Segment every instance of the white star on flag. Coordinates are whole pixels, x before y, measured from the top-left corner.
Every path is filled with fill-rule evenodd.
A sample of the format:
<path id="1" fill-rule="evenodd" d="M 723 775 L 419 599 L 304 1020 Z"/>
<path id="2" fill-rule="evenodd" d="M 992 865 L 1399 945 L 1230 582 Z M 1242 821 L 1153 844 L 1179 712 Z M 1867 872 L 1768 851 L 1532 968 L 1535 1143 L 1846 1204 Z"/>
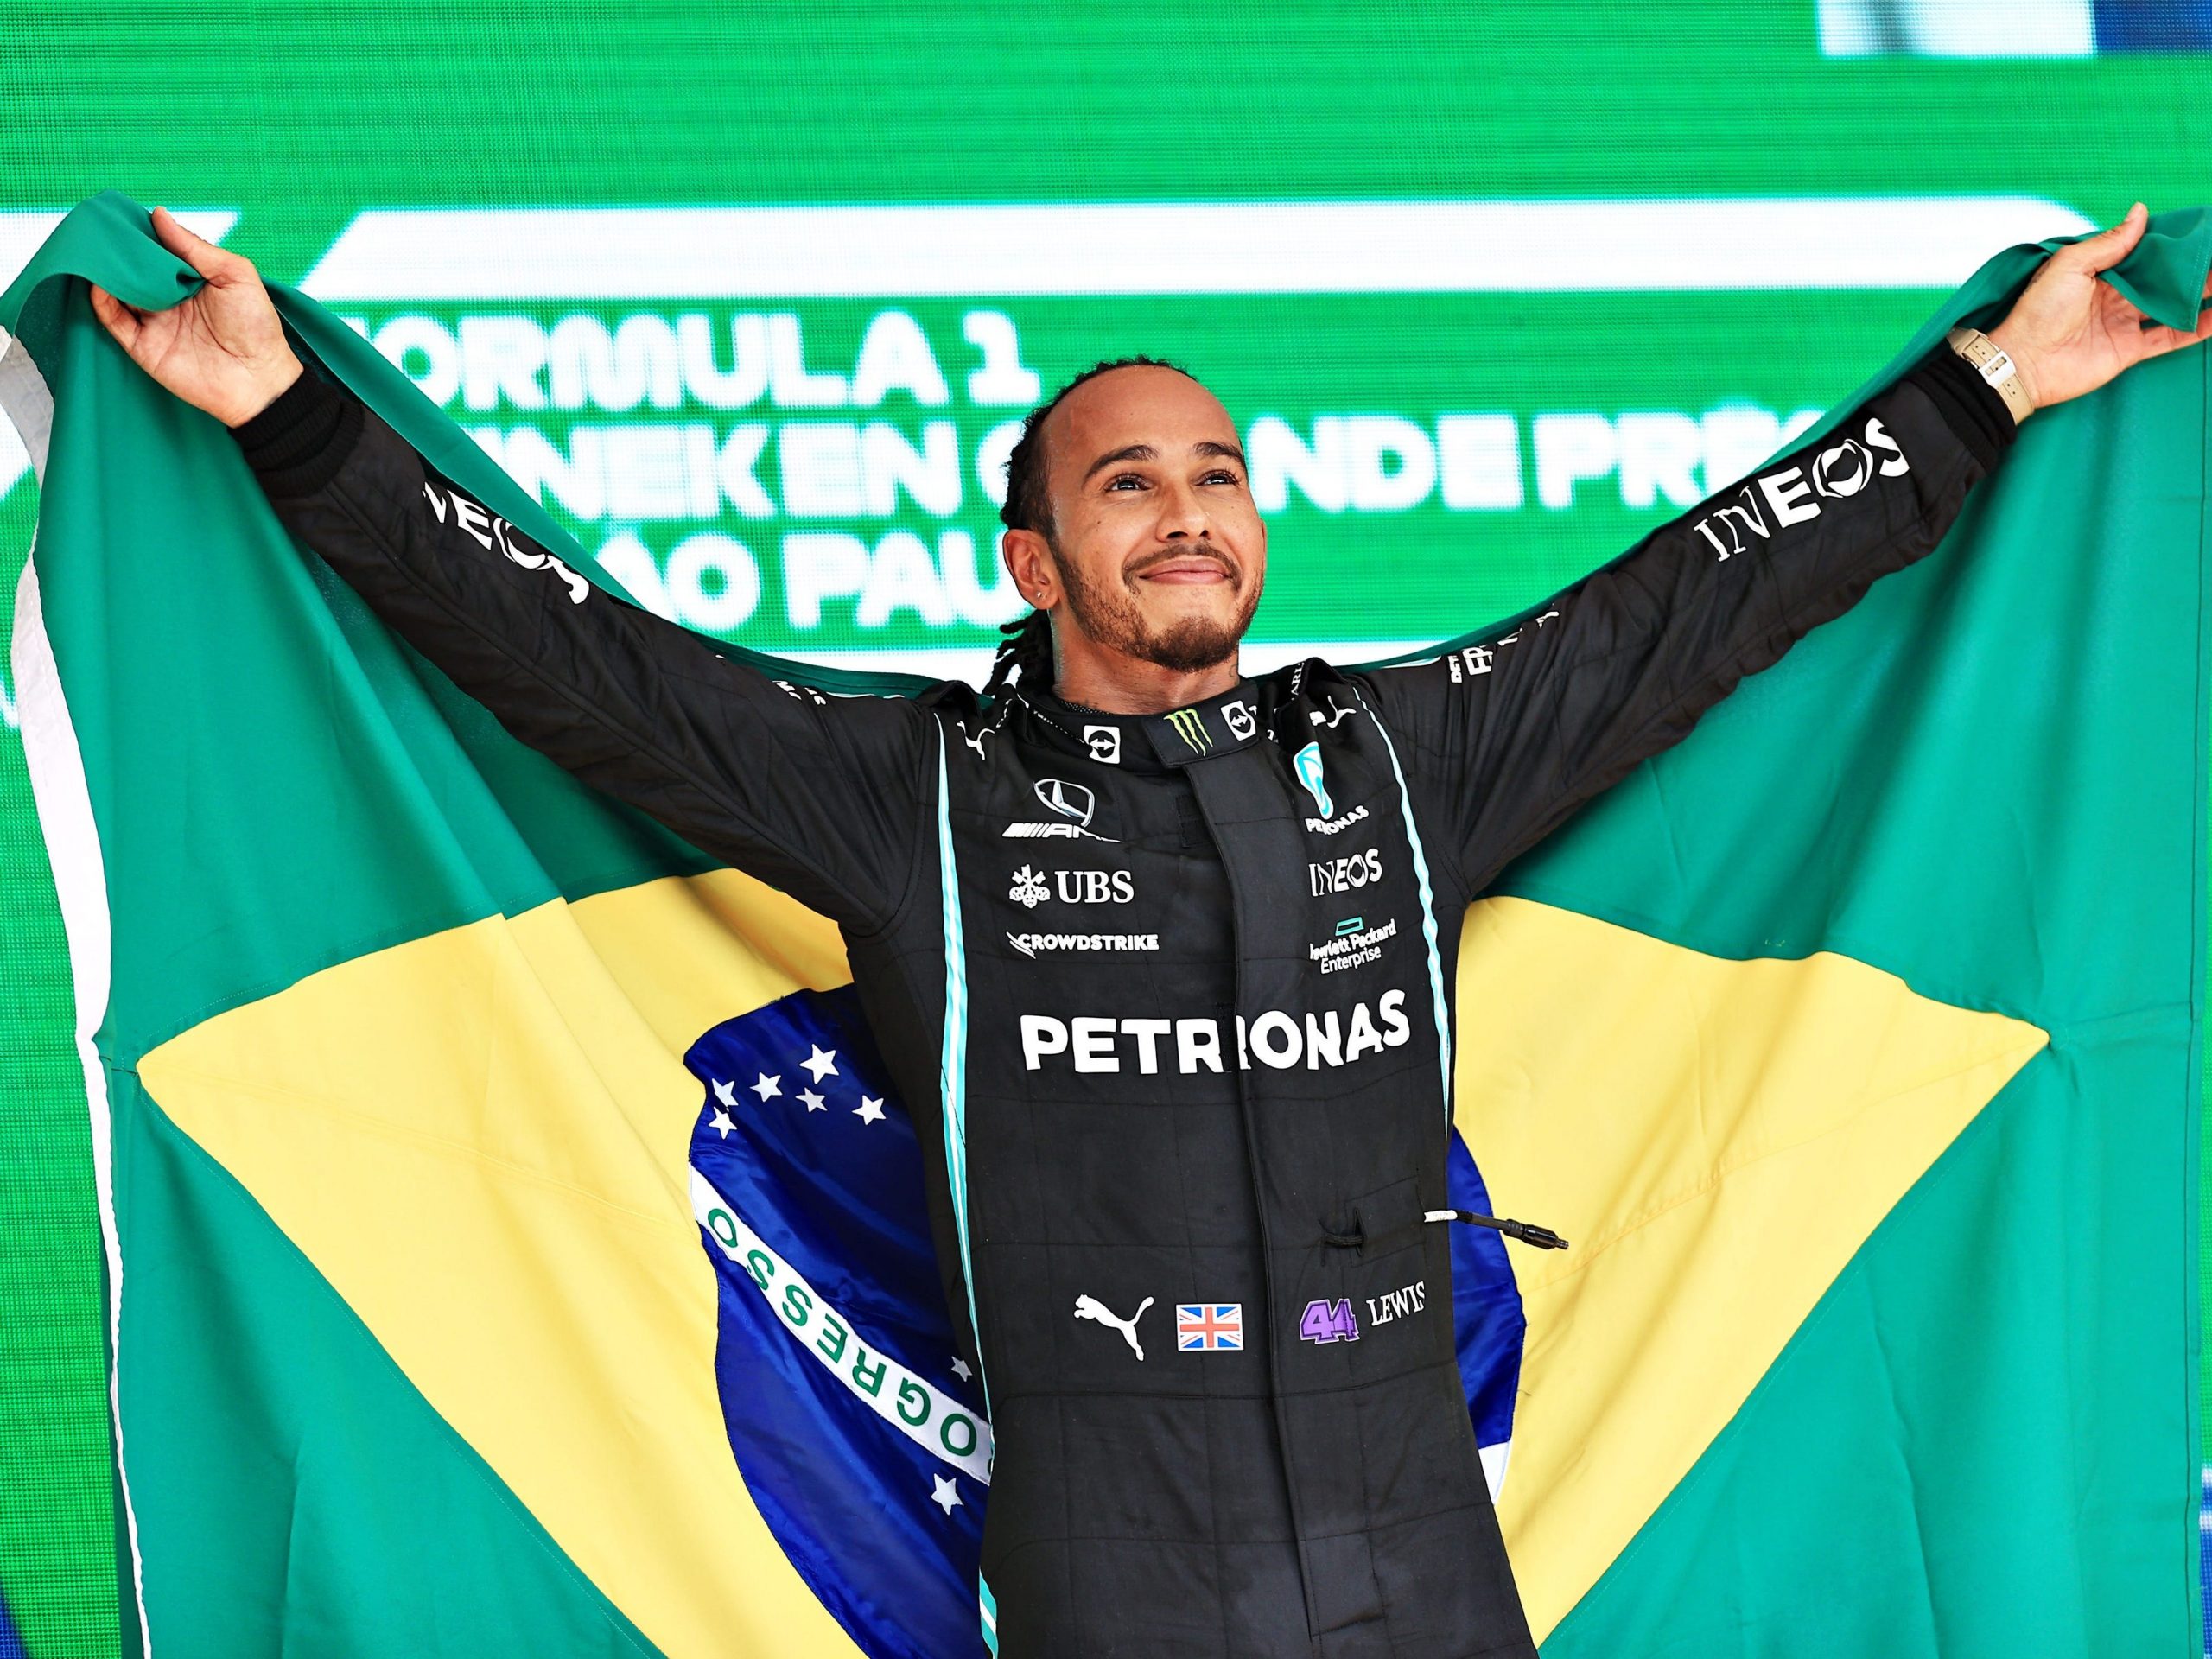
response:
<path id="1" fill-rule="evenodd" d="M 952 1361 L 951 1369 L 955 1375 L 963 1382 L 972 1379 L 972 1372 L 963 1359 L 957 1357 Z"/>
<path id="2" fill-rule="evenodd" d="M 962 1503 L 956 1480 L 950 1477 L 933 1476 L 933 1492 L 931 1501 L 938 1504 L 949 1518 L 954 1508 Z"/>
<path id="3" fill-rule="evenodd" d="M 734 1099 L 734 1083 L 715 1079 L 712 1084 L 713 1094 L 727 1108 L 734 1108 L 737 1103 Z"/>
<path id="4" fill-rule="evenodd" d="M 727 1112 L 718 1108 L 710 1120 L 710 1126 L 717 1129 L 725 1141 L 734 1126 L 734 1121 Z"/>
<path id="5" fill-rule="evenodd" d="M 763 1103 L 780 1094 L 780 1074 L 771 1076 L 764 1073 L 759 1075 L 755 1084 L 751 1087 Z"/>
<path id="6" fill-rule="evenodd" d="M 861 1105 L 855 1109 L 855 1115 L 860 1116 L 865 1123 L 882 1121 L 884 1115 L 884 1102 L 880 1098 L 868 1096 L 864 1095 Z"/>
<path id="7" fill-rule="evenodd" d="M 804 1102 L 809 1112 L 826 1110 L 826 1102 L 823 1096 L 814 1090 L 804 1090 L 800 1091 L 798 1097 Z"/>
<path id="8" fill-rule="evenodd" d="M 836 1063 L 836 1051 L 823 1051 L 817 1046 L 810 1046 L 812 1050 L 809 1059 L 802 1063 L 804 1068 L 811 1073 L 814 1081 L 818 1084 L 826 1075 L 839 1075 Z"/>

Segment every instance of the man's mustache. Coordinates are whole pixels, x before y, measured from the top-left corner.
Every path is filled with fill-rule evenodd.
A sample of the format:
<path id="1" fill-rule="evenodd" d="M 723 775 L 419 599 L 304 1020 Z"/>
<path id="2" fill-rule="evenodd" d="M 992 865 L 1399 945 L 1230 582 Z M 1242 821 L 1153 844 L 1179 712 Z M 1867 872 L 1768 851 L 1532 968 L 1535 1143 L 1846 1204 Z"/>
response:
<path id="1" fill-rule="evenodd" d="M 1124 581 L 1130 582 L 1167 564 L 1201 560 L 1215 563 L 1236 588 L 1242 588 L 1242 570 L 1232 558 L 1211 548 L 1194 548 L 1166 550 L 1142 557 L 1124 568 Z"/>

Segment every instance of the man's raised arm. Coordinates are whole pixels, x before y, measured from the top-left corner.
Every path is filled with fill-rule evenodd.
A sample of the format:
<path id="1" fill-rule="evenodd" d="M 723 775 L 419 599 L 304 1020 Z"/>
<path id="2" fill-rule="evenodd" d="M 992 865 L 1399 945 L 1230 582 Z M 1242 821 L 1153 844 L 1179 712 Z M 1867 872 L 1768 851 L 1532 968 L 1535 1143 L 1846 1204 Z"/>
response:
<path id="1" fill-rule="evenodd" d="M 1653 532 L 1624 556 L 1555 596 L 1511 632 L 1421 664 L 1371 672 L 1378 715 L 1411 744 L 1406 764 L 1459 846 L 1457 862 L 1470 893 L 1644 759 L 1675 743 L 1746 675 L 1771 664 L 1808 630 L 1844 613 L 1878 579 L 1931 552 L 1958 514 L 1972 486 L 1993 470 L 2012 438 L 2011 416 L 1967 368 L 1942 349 L 1897 385 L 1853 411 L 1826 440 L 1789 454 Z"/>
<path id="2" fill-rule="evenodd" d="M 2094 390 L 2133 362 L 2212 336 L 2212 319 L 2192 334 L 2153 326 L 2099 276 L 2134 247 L 2148 219 L 2139 204 L 2117 227 L 2052 254 L 1998 329 L 1960 344 L 1990 365 L 1986 373 L 1947 344 L 1936 348 L 1901 380 L 1854 410 L 1830 432 L 1713 496 L 1541 607 L 1511 632 L 1419 664 L 1369 672 L 1378 714 L 1407 743 L 1408 775 L 1458 845 L 1457 868 L 1470 893 L 1639 762 L 1678 741 L 1746 675 L 1771 664 L 1810 629 L 1844 613 L 1878 579 L 1932 552 L 1960 512 L 1971 487 L 1996 468 L 2028 410 Z"/>
<path id="3" fill-rule="evenodd" d="M 229 423 L 279 516 L 397 632 L 524 741 L 586 781 L 639 808 L 697 845 L 861 933 L 881 928 L 899 910 L 918 866 L 931 739 L 930 716 L 906 698 L 830 697 L 781 683 L 715 652 L 690 632 L 604 593 L 435 472 L 371 410 L 298 364 L 253 268 L 156 213 L 156 235 L 207 277 L 207 287 L 170 312 L 137 314 L 96 289 L 94 308 L 124 347 L 165 387 Z"/>

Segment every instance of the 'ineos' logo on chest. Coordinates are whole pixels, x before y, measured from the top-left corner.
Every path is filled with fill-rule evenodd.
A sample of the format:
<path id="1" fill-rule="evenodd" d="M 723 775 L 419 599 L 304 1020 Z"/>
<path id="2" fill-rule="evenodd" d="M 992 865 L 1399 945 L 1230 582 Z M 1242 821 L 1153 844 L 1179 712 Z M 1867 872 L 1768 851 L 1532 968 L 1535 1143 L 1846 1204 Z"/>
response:
<path id="1" fill-rule="evenodd" d="M 1346 892 L 1380 881 L 1383 876 L 1380 850 L 1371 848 L 1325 862 L 1309 862 L 1309 875 L 1313 896 L 1319 897 Z"/>

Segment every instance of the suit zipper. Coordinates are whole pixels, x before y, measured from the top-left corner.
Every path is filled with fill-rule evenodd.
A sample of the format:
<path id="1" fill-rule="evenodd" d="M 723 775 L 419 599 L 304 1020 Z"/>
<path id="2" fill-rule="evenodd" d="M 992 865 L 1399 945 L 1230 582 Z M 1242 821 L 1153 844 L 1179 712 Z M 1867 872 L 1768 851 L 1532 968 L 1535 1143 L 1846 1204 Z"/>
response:
<path id="1" fill-rule="evenodd" d="M 1257 1224 L 1261 1255 L 1262 1314 L 1266 1339 L 1270 1408 L 1275 1424 L 1279 1465 L 1294 1531 L 1293 1543 L 1311 1644 L 1318 1656 L 1319 1618 L 1304 1553 L 1306 1531 L 1297 1486 L 1291 1471 L 1291 1440 L 1275 1333 L 1273 1253 L 1260 1150 L 1245 1066 L 1236 1066 L 1239 1122 L 1246 1151 L 1248 1179 Z M 1238 874 L 1195 779 L 1196 765 L 1184 769 L 1229 887 L 1231 906 L 1233 978 L 1231 1018 L 1241 1020 L 1245 991 L 1243 909 Z"/>

